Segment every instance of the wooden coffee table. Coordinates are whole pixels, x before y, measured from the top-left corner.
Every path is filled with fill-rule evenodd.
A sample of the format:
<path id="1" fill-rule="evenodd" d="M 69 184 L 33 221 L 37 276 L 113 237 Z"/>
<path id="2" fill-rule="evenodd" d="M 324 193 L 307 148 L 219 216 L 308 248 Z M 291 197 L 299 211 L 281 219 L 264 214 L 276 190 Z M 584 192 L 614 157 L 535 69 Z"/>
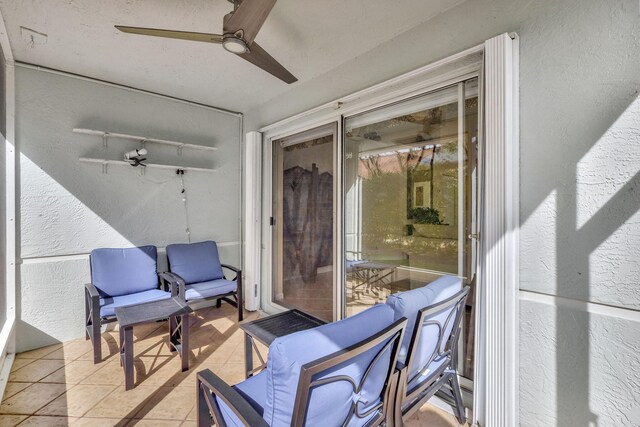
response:
<path id="1" fill-rule="evenodd" d="M 252 376 L 255 372 L 264 368 L 266 364 L 257 347 L 254 340 L 260 342 L 268 347 L 276 338 L 297 332 L 306 330 L 326 324 L 326 322 L 308 314 L 295 309 L 247 322 L 241 323 L 240 328 L 245 332 L 245 378 Z M 261 364 L 259 367 L 253 368 L 253 349 L 255 349 Z"/>
<path id="2" fill-rule="evenodd" d="M 119 324 L 120 362 L 124 369 L 125 375 L 125 389 L 130 391 L 134 386 L 133 343 L 133 326 L 169 319 L 170 330 L 169 335 L 169 343 L 172 352 L 177 351 L 182 361 L 182 371 L 189 370 L 189 315 L 193 310 L 183 301 L 177 298 L 168 298 L 162 300 L 115 308 L 115 314 Z"/>

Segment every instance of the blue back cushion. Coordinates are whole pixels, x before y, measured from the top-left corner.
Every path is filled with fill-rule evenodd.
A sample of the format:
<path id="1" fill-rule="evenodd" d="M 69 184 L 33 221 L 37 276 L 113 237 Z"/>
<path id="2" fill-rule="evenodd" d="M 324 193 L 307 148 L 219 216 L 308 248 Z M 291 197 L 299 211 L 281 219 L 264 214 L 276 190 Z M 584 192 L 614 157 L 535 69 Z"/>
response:
<path id="1" fill-rule="evenodd" d="M 405 363 L 408 349 L 414 330 L 419 310 L 449 298 L 462 290 L 462 279 L 454 276 L 443 276 L 423 287 L 389 296 L 386 303 L 394 310 L 394 319 L 407 317 L 407 326 L 398 358 L 399 362 Z M 409 380 L 423 368 L 437 347 L 439 332 L 437 325 L 424 326 L 413 358 L 414 362 L 408 369 Z M 448 315 L 452 309 L 434 314 L 430 319 L 438 321 L 444 325 Z M 445 338 L 442 342 L 441 349 L 442 350 L 452 329 L 453 319 L 445 333 Z"/>
<path id="2" fill-rule="evenodd" d="M 167 256 L 169 260 L 170 270 L 184 279 L 186 284 L 196 283 L 220 279 L 223 278 L 223 272 L 219 258 L 217 246 L 214 241 L 206 241 L 202 242 L 189 244 L 173 244 L 166 247 Z"/>
<path id="3" fill-rule="evenodd" d="M 393 311 L 382 303 L 349 318 L 312 329 L 276 339 L 270 346 L 267 367 L 267 397 L 264 413 L 264 417 L 268 424 L 273 426 L 290 425 L 293 411 L 301 366 L 307 363 L 344 349 L 365 339 L 384 329 L 393 323 Z M 313 388 L 310 396 L 306 425 L 340 425 L 346 419 L 353 401 L 359 397 L 353 394 L 352 385 L 344 380 Z M 368 376 L 359 399 L 368 403 L 359 405 L 361 413 L 378 403 L 390 362 L 391 349 L 387 349 Z M 350 376 L 359 384 L 369 364 L 384 344 L 380 344 L 357 357 L 338 366 L 314 379 L 344 374 Z M 354 419 L 348 426 L 364 425 L 367 420 Z"/>
<path id="4" fill-rule="evenodd" d="M 131 294 L 158 288 L 157 263 L 157 248 L 153 246 L 143 246 L 134 248 L 106 248 L 96 249 L 91 252 L 90 258 L 92 282 L 103 296 L 108 296 L 112 297 Z"/>

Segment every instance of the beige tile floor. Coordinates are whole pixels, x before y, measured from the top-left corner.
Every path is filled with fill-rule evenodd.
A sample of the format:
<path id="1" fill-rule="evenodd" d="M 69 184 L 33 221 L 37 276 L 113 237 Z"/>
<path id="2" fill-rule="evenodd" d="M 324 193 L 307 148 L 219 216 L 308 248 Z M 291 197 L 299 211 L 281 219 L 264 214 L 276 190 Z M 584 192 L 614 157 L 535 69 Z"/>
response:
<path id="1" fill-rule="evenodd" d="M 16 355 L 10 376 L 0 407 L 0 426 L 133 426 L 195 426 L 195 373 L 205 368 L 210 369 L 226 381 L 232 384 L 242 381 L 244 360 L 243 335 L 237 324 L 235 308 L 223 303 L 222 309 L 210 308 L 197 311 L 191 323 L 191 346 L 190 370 L 184 373 L 180 370 L 180 358 L 170 352 L 167 343 L 168 327 L 166 323 L 158 323 L 134 328 L 135 345 L 135 389 L 124 391 L 124 375 L 117 359 L 117 332 L 105 332 L 102 338 L 103 363 L 93 365 L 90 342 L 82 339 L 67 342 Z M 452 416 L 426 404 L 409 422 L 408 426 L 459 426 Z M 248 318 L 256 317 L 256 313 L 249 313 Z"/>

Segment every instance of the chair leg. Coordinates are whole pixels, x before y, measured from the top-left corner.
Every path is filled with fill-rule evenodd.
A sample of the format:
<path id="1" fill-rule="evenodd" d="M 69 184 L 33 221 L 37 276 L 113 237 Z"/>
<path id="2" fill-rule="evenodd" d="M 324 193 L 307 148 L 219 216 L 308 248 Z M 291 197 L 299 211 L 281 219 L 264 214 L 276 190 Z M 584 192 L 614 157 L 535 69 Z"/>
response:
<path id="1" fill-rule="evenodd" d="M 101 331 L 100 322 L 99 320 L 92 325 L 93 333 L 92 341 L 94 357 L 94 364 L 98 364 L 102 361 L 101 346 Z"/>
<path id="2" fill-rule="evenodd" d="M 216 308 L 220 308 L 222 303 L 222 300 L 221 299 L 217 299 L 216 304 Z"/>
<path id="3" fill-rule="evenodd" d="M 238 313 L 238 320 L 239 322 L 243 320 L 243 288 L 242 273 L 240 272 L 237 277 L 237 283 L 236 298 Z"/>
<path id="4" fill-rule="evenodd" d="M 451 386 L 455 403 L 454 411 L 456 418 L 460 424 L 464 424 L 466 421 L 465 410 L 462 398 L 461 391 L 458 379 L 455 373 L 450 377 L 450 386 Z"/>
<path id="5" fill-rule="evenodd" d="M 396 395 L 394 399 L 394 414 L 393 414 L 395 421 L 392 425 L 395 427 L 403 427 L 403 419 L 402 406 L 404 402 L 407 381 L 408 369 L 405 367 L 404 369 L 400 370 L 397 382 L 398 384 L 396 388 Z"/>
<path id="6" fill-rule="evenodd" d="M 196 423 L 198 427 L 208 427 L 212 425 L 210 412 L 209 412 L 205 394 L 206 390 L 203 386 L 200 380 L 197 380 L 197 419 Z"/>
<path id="7" fill-rule="evenodd" d="M 99 312 L 100 309 L 98 304 L 94 304 L 89 298 L 85 298 L 85 316 L 86 320 L 85 333 L 85 339 L 91 339 L 93 350 L 94 360 L 94 364 L 98 364 L 102 361 L 101 352 L 101 322 Z"/>
<path id="8" fill-rule="evenodd" d="M 85 294 L 85 340 L 87 340 L 91 339 L 91 335 L 89 332 L 90 325 L 92 317 L 90 302 L 90 299 Z"/>

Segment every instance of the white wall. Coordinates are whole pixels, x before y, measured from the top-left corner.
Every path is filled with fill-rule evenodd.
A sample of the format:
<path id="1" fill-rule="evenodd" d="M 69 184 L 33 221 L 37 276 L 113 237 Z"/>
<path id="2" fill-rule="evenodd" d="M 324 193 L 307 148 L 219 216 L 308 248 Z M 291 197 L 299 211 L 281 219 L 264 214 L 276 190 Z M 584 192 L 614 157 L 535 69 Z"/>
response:
<path id="1" fill-rule="evenodd" d="M 639 425 L 640 421 L 640 266 L 638 259 L 640 251 L 640 5 L 637 0 L 614 1 L 544 0 L 476 0 L 465 2 L 367 52 L 329 72 L 246 114 L 245 127 L 250 130 L 295 114 L 471 47 L 499 33 L 515 31 L 520 35 L 520 215 L 521 299 L 520 318 L 520 425 L 527 426 Z"/>
<path id="2" fill-rule="evenodd" d="M 77 78 L 17 66 L 16 73 L 17 144 L 20 152 L 19 173 L 19 269 L 18 292 L 19 320 L 16 338 L 18 352 L 56 342 L 84 336 L 83 284 L 90 280 L 88 254 L 94 248 L 152 244 L 163 247 L 171 243 L 187 241 L 187 221 L 181 193 L 180 179 L 173 170 L 148 169 L 143 177 L 134 167 L 110 165 L 107 174 L 103 174 L 101 165 L 84 164 L 77 161 L 80 156 L 121 159 L 124 152 L 140 146 L 134 142 L 112 141 L 103 149 L 101 138 L 71 133 L 77 127 L 111 131 L 219 147 L 213 152 L 185 150 L 179 157 L 175 148 L 147 144 L 149 162 L 167 163 L 216 168 L 215 173 L 187 172 L 184 176 L 188 205 L 188 223 L 193 241 L 213 239 L 219 242 L 223 262 L 240 265 L 240 202 L 241 192 L 240 169 L 240 118 L 180 102 Z M 160 254 L 159 269 L 166 268 L 166 259 Z"/>

